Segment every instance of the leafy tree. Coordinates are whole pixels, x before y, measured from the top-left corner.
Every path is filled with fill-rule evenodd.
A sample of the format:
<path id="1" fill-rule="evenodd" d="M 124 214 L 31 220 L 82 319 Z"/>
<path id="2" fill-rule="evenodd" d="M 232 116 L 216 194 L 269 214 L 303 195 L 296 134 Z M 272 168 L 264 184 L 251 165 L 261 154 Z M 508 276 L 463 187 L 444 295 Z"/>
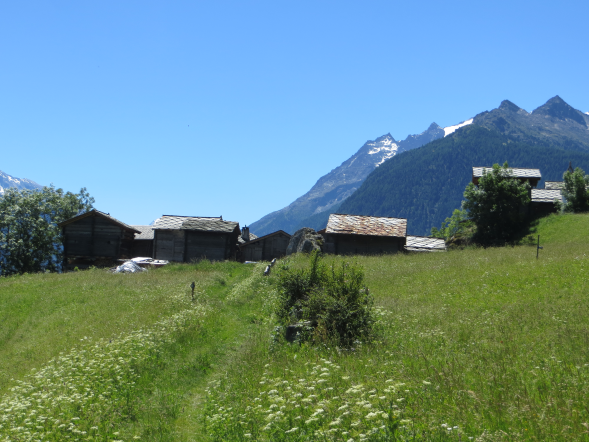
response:
<path id="1" fill-rule="evenodd" d="M 13 188 L 6 189 L 4 196 L 0 197 L 0 274 L 5 276 L 10 274 L 60 270 L 63 248 L 60 228 L 56 224 L 91 209 L 94 200 L 83 187 L 78 194 L 66 192 L 51 185 L 40 190 L 17 189 Z"/>
<path id="2" fill-rule="evenodd" d="M 446 241 L 454 237 L 463 233 L 473 225 L 473 222 L 469 219 L 468 212 L 464 209 L 455 209 L 451 217 L 446 218 L 439 229 L 432 227 L 431 232 L 431 236 L 445 239 Z"/>
<path id="3" fill-rule="evenodd" d="M 566 200 L 566 203 L 564 207 L 565 211 L 574 212 L 584 212 L 589 211 L 589 177 L 582 169 L 577 167 L 574 172 L 566 171 L 563 176 L 564 184 L 564 188 L 563 193 Z"/>
<path id="4" fill-rule="evenodd" d="M 464 192 L 465 199 L 463 206 L 468 212 L 470 218 L 474 223 L 476 227 L 475 239 L 481 243 L 501 243 L 513 240 L 529 222 L 527 218 L 525 209 L 530 201 L 530 184 L 511 177 L 511 170 L 506 162 L 502 167 L 496 164 L 479 179 L 478 187 L 470 182 Z"/>

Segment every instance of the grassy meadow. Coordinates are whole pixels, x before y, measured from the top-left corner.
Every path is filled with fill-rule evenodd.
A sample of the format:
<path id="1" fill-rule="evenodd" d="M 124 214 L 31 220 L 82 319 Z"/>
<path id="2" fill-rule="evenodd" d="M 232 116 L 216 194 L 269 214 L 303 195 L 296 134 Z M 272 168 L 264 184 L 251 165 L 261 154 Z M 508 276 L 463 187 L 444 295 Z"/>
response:
<path id="1" fill-rule="evenodd" d="M 589 215 L 560 215 L 542 219 L 537 227 L 543 248 L 537 260 L 535 245 L 373 257 L 326 257 L 326 261 L 355 261 L 365 269 L 366 282 L 374 298 L 380 334 L 374 342 L 360 342 L 352 349 L 288 344 L 275 335 L 273 311 L 278 295 L 276 282 L 281 268 L 307 265 L 303 255 L 281 261 L 269 277 L 262 277 L 263 266 L 228 263 L 179 264 L 141 274 L 119 275 L 97 269 L 60 275 L 50 274 L 26 275 L 0 279 L 0 440 L 191 441 L 224 440 L 331 441 L 429 440 L 444 441 L 589 440 L 589 280 Z M 196 297 L 192 301 L 189 283 L 197 282 Z"/>

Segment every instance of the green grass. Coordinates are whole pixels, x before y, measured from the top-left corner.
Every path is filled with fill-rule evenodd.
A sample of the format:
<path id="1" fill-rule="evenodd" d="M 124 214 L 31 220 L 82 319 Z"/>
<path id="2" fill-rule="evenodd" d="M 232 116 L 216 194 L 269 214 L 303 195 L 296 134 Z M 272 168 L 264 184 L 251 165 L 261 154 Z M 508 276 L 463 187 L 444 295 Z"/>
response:
<path id="1" fill-rule="evenodd" d="M 110 427 L 104 428 L 103 439 L 169 441 L 234 440 L 392 440 L 538 440 L 589 440 L 589 347 L 588 214 L 544 217 L 536 227 L 543 247 L 537 260 L 535 246 L 461 250 L 444 253 L 326 259 L 354 260 L 364 267 L 368 284 L 380 313 L 381 334 L 376 342 L 360 344 L 352 351 L 271 342 L 278 265 L 269 279 L 261 276 L 261 269 L 234 263 L 176 265 L 139 275 L 114 275 L 97 270 L 59 275 L 27 275 L 0 280 L 0 388 L 5 394 L 34 369 L 42 369 L 52 358 L 82 345 L 81 338 L 108 339 L 150 327 L 174 314 L 200 305 L 206 312 L 194 327 L 182 328 L 133 367 L 131 395 L 124 404 L 118 398 L 103 415 Z M 197 302 L 191 303 L 188 285 L 194 279 L 199 285 Z M 307 265 L 304 256 L 290 259 L 290 266 Z M 0 440 L 7 440 L 0 427 Z"/>

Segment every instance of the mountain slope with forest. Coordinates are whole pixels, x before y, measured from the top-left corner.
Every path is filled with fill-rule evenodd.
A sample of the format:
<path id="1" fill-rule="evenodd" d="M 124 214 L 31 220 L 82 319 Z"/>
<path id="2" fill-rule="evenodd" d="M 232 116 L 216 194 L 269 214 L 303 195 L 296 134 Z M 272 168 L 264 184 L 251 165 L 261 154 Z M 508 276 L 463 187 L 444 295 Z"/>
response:
<path id="1" fill-rule="evenodd" d="M 257 235 L 261 236 L 279 230 L 284 230 L 291 233 L 298 229 L 302 221 L 309 217 L 326 212 L 337 210 L 342 201 L 355 192 L 370 173 L 376 168 L 387 160 L 399 153 L 419 147 L 433 140 L 443 137 L 445 133 L 444 129 L 433 122 L 426 131 L 416 135 L 411 135 L 402 141 L 396 141 L 389 133 L 371 141 L 368 141 L 351 157 L 327 174 L 320 178 L 314 186 L 305 194 L 283 209 L 271 213 L 250 225 L 250 230 Z"/>
<path id="2" fill-rule="evenodd" d="M 561 180 L 570 162 L 575 166 L 589 171 L 589 153 L 535 145 L 516 141 L 496 131 L 472 124 L 457 131 L 450 136 L 432 142 L 420 148 L 398 155 L 374 171 L 354 194 L 341 204 L 339 213 L 408 218 L 408 233 L 415 235 L 428 235 L 432 226 L 438 227 L 461 203 L 465 187 L 471 180 L 473 166 L 490 166 L 496 163 L 503 164 L 506 160 L 511 167 L 537 168 L 541 170 L 543 178 L 538 187 L 543 187 L 543 180 Z"/>

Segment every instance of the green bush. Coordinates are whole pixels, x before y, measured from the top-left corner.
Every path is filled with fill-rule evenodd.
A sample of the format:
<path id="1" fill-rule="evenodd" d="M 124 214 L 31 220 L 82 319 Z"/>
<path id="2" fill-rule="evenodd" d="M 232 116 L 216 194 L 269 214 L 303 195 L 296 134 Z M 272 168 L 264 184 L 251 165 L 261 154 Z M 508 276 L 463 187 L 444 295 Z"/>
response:
<path id="1" fill-rule="evenodd" d="M 343 261 L 339 264 L 333 263 L 329 266 L 322 262 L 322 257 L 317 250 L 310 255 L 308 267 L 294 270 L 284 269 L 279 276 L 279 284 L 281 295 L 277 309 L 277 316 L 285 326 L 302 322 L 311 326 L 312 333 L 304 338 L 319 343 L 331 342 L 342 347 L 350 347 L 358 340 L 364 340 L 373 335 L 375 319 L 373 311 L 373 299 L 364 283 L 364 272 L 358 265 Z"/>

